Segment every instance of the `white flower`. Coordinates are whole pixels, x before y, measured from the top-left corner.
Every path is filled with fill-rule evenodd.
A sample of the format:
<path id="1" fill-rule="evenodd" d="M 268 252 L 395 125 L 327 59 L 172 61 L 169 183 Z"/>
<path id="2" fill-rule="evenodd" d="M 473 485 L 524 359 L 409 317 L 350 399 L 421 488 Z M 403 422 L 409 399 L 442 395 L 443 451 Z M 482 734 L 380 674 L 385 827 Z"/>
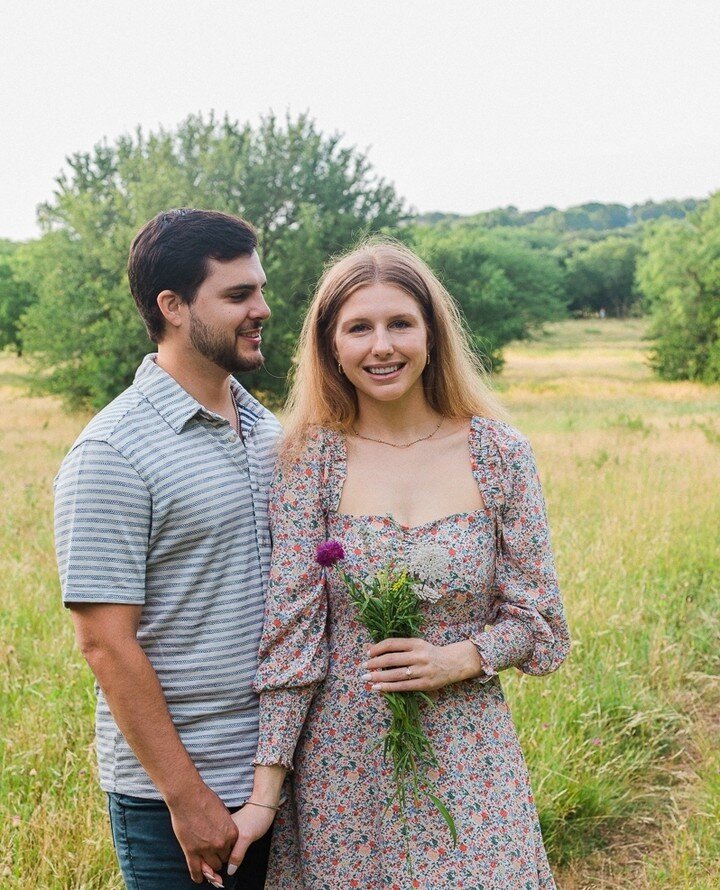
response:
<path id="1" fill-rule="evenodd" d="M 447 552 L 438 544 L 422 544 L 413 546 L 408 551 L 406 561 L 408 572 L 416 578 L 422 585 L 417 593 L 418 599 L 435 604 L 443 595 L 439 587 L 446 578 L 448 571 Z"/>
<path id="2" fill-rule="evenodd" d="M 407 563 L 408 571 L 425 584 L 437 584 L 445 580 L 448 573 L 447 553 L 442 546 L 435 544 L 414 545 L 407 554 Z"/>
<path id="3" fill-rule="evenodd" d="M 422 586 L 417 592 L 417 596 L 420 600 L 432 603 L 436 603 L 441 599 L 443 594 L 440 591 L 424 582 Z"/>

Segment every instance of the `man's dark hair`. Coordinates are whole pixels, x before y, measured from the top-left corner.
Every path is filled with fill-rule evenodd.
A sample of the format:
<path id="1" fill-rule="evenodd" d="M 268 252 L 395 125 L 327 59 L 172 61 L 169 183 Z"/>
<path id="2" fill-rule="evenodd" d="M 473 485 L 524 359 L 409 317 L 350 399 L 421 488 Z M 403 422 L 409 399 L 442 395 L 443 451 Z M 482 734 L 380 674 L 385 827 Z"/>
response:
<path id="1" fill-rule="evenodd" d="M 159 214 L 147 223 L 136 236 L 130 250 L 128 268 L 130 288 L 151 340 L 157 342 L 161 339 L 164 328 L 164 318 L 157 304 L 157 295 L 165 289 L 174 291 L 188 304 L 192 303 L 200 286 L 208 273 L 208 259 L 229 260 L 252 253 L 257 248 L 257 236 L 252 226 L 241 218 L 218 212 L 193 209 L 174 209 Z"/>

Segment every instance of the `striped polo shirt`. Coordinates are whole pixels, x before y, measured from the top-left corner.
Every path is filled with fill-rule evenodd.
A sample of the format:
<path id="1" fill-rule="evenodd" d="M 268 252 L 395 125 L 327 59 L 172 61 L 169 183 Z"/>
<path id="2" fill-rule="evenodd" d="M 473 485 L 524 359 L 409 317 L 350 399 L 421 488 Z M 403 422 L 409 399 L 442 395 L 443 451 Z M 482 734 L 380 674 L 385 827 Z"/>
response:
<path id="1" fill-rule="evenodd" d="M 204 408 L 149 356 L 144 359 L 131 386 L 91 420 L 64 460 L 55 482 L 55 536 L 64 604 L 95 602 L 142 605 L 137 638 L 159 678 L 174 725 L 205 783 L 230 807 L 244 803 L 251 790 L 258 725 L 258 696 L 253 692 L 270 554 L 268 495 L 280 427 L 276 419 L 234 380 L 230 381 L 241 419 L 242 438 L 238 437 L 226 419 Z M 97 689 L 96 737 L 101 786 L 107 791 L 158 799 L 159 793 L 116 726 L 101 690 Z"/>

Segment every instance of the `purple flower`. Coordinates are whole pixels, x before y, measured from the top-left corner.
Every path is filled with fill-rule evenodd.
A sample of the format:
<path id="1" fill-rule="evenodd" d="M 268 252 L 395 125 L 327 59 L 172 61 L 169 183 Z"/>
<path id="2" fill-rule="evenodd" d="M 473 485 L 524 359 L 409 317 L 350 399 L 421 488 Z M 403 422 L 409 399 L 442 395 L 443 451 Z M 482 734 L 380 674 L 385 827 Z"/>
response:
<path id="1" fill-rule="evenodd" d="M 322 543 L 317 547 L 316 554 L 316 559 L 317 563 L 324 567 L 330 567 L 345 557 L 345 552 L 340 542 L 336 540 L 329 540 Z"/>

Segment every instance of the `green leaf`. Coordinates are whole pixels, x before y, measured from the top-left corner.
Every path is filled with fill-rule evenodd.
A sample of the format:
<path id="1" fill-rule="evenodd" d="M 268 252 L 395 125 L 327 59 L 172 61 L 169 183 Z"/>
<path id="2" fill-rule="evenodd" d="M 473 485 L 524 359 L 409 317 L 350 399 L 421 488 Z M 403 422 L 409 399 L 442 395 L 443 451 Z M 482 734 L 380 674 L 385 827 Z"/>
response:
<path id="1" fill-rule="evenodd" d="M 458 838 L 456 825 L 449 811 L 443 802 L 437 796 L 430 792 L 427 792 L 427 796 L 433 803 L 441 814 L 447 825 L 450 831 L 454 846 L 457 846 L 457 838 Z"/>

